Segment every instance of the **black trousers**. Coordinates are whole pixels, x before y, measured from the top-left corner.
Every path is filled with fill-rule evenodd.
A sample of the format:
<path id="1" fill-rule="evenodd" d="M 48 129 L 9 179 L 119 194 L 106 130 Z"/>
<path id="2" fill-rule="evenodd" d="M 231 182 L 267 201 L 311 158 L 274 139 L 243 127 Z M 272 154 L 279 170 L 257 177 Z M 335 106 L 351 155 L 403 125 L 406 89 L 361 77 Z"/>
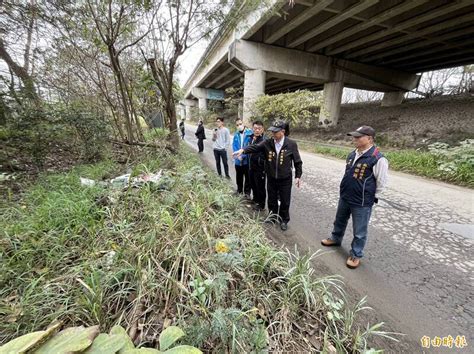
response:
<path id="1" fill-rule="evenodd" d="M 250 195 L 251 191 L 251 187 L 249 175 L 249 169 L 248 165 L 244 165 L 240 166 L 235 164 L 236 174 L 237 192 L 240 193 L 245 193 L 246 195 Z"/>
<path id="2" fill-rule="evenodd" d="M 203 139 L 198 139 L 197 145 L 198 145 L 199 152 L 203 152 L 204 148 Z"/>
<path id="3" fill-rule="evenodd" d="M 280 216 L 281 221 L 287 223 L 290 219 L 289 211 L 291 198 L 292 177 L 287 178 L 283 179 L 276 179 L 268 176 L 267 182 L 268 202 L 268 206 L 269 210 L 272 214 L 276 214 Z M 278 199 L 280 201 L 280 205 L 278 208 Z"/>
<path id="4" fill-rule="evenodd" d="M 262 208 L 265 208 L 266 194 L 266 185 L 265 187 L 266 176 L 264 170 L 250 169 L 249 172 L 250 182 L 253 195 L 253 201 L 257 204 Z"/>
<path id="5" fill-rule="evenodd" d="M 229 169 L 227 159 L 227 152 L 226 150 L 222 150 L 214 149 L 214 155 L 216 162 L 216 167 L 218 175 L 220 176 L 222 175 L 220 162 L 222 159 L 222 163 L 224 167 L 225 175 L 225 176 L 229 177 Z"/>

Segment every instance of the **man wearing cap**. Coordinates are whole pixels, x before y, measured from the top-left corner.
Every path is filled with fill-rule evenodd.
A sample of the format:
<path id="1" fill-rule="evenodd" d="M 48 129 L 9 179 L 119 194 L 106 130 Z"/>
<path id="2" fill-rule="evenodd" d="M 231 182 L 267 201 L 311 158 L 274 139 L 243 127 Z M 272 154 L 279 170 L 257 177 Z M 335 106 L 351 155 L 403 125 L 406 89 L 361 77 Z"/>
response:
<path id="1" fill-rule="evenodd" d="M 289 212 L 293 173 L 293 166 L 295 170 L 295 183 L 298 188 L 300 187 L 300 180 L 302 173 L 302 162 L 296 142 L 285 136 L 286 123 L 281 121 L 275 121 L 268 130 L 272 132 L 272 139 L 265 140 L 255 145 L 250 145 L 235 152 L 233 156 L 238 156 L 245 154 L 261 152 L 265 152 L 265 171 L 267 178 L 268 207 L 271 214 L 275 214 L 279 216 L 281 230 L 286 231 L 288 227 L 288 223 L 290 219 Z M 281 203 L 278 207 L 278 199 Z"/>
<path id="2" fill-rule="evenodd" d="M 322 246 L 340 246 L 342 241 L 349 218 L 352 214 L 353 230 L 353 240 L 351 246 L 350 256 L 345 263 L 351 269 L 357 268 L 363 255 L 363 250 L 367 240 L 368 226 L 373 204 L 377 202 L 377 197 L 386 185 L 388 174 L 388 161 L 374 144 L 375 130 L 369 126 L 361 126 L 357 130 L 346 134 L 352 137 L 353 144 L 357 148 L 349 154 L 346 160 L 345 172 L 340 185 L 340 197 L 331 237 L 321 241 Z"/>

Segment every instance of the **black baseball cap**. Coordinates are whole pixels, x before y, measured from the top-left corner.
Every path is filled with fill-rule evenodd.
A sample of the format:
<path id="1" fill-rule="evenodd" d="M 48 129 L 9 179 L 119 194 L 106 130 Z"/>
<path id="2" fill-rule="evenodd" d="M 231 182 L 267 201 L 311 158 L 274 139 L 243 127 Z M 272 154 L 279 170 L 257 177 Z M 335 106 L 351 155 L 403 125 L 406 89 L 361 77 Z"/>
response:
<path id="1" fill-rule="evenodd" d="M 286 123 L 282 121 L 276 121 L 272 123 L 272 125 L 267 129 L 272 132 L 277 132 L 283 129 L 286 129 Z"/>
<path id="2" fill-rule="evenodd" d="M 352 132 L 347 133 L 348 136 L 359 137 L 366 135 L 364 136 L 370 136 L 375 137 L 375 131 L 372 127 L 368 126 L 362 126 Z"/>

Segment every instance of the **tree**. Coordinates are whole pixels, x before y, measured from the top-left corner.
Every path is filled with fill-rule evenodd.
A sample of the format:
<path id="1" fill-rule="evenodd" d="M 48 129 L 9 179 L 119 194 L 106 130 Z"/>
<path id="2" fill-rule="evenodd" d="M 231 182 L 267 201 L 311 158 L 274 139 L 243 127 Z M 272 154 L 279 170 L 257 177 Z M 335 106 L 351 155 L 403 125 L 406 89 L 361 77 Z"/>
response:
<path id="1" fill-rule="evenodd" d="M 39 104 L 40 100 L 35 83 L 33 75 L 32 54 L 32 43 L 35 26 L 40 9 L 37 5 L 35 0 L 31 0 L 27 3 L 23 2 L 3 1 L 0 13 L 2 19 L 0 31 L 1 35 L 0 40 L 0 57 L 7 65 L 11 73 L 21 80 L 25 97 Z M 17 42 L 18 38 L 25 41 L 24 45 L 24 49 L 20 49 L 21 43 Z M 23 57 L 23 63 L 20 62 L 19 57 Z M 23 55 L 17 55 L 21 50 Z"/>
<path id="2" fill-rule="evenodd" d="M 179 66 L 178 60 L 186 51 L 201 40 L 209 37 L 218 30 L 220 35 L 236 26 L 240 19 L 258 6 L 264 6 L 262 1 L 250 1 L 236 0 L 235 2 L 224 0 L 207 1 L 203 0 L 166 0 L 159 5 L 162 9 L 153 20 L 152 32 L 142 49 L 153 78 L 162 98 L 164 111 L 167 119 L 167 126 L 170 131 L 169 140 L 173 147 L 177 146 L 179 142 L 177 133 L 176 99 L 174 88 L 176 79 L 175 75 Z"/>
<path id="3" fill-rule="evenodd" d="M 116 82 L 122 108 L 125 118 L 128 142 L 133 143 L 135 139 L 133 126 L 137 127 L 138 139 L 143 137 L 137 115 L 133 100 L 130 83 L 122 68 L 120 55 L 127 49 L 136 45 L 150 33 L 149 29 L 140 34 L 140 26 L 139 17 L 144 15 L 151 9 L 150 2 L 146 0 L 140 1 L 117 1 L 113 0 L 101 1 L 86 0 L 85 10 L 87 15 L 91 17 L 99 36 L 92 39 L 99 45 L 99 41 L 105 45 L 110 63 Z"/>
<path id="4" fill-rule="evenodd" d="M 447 88 L 451 80 L 453 80 L 459 69 L 455 67 L 456 68 L 442 69 L 444 70 L 431 71 L 423 73 L 420 81 L 419 88 L 420 91 L 425 93 L 427 98 L 442 95 L 447 92 Z"/>

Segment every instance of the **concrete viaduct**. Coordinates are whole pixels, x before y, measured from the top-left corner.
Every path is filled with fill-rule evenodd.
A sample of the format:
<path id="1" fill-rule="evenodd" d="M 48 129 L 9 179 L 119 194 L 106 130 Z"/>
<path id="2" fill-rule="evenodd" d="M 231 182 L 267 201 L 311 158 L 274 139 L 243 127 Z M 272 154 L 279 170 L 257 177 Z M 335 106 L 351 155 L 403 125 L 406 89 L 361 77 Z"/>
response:
<path id="1" fill-rule="evenodd" d="M 400 104 L 406 92 L 417 88 L 421 72 L 474 63 L 474 0 L 295 0 L 290 5 L 289 1 L 272 0 L 249 12 L 236 28 L 227 28 L 215 36 L 184 86 L 186 116 L 190 118 L 192 106 L 206 111 L 208 99 L 223 99 L 225 89 L 243 84 L 243 118 L 248 121 L 252 115 L 252 104 L 259 95 L 296 91 L 302 89 L 323 90 L 323 104 L 320 115 L 320 124 L 325 125 L 336 125 L 338 120 L 343 87 L 363 89 L 384 92 L 382 105 L 388 106 Z"/>

